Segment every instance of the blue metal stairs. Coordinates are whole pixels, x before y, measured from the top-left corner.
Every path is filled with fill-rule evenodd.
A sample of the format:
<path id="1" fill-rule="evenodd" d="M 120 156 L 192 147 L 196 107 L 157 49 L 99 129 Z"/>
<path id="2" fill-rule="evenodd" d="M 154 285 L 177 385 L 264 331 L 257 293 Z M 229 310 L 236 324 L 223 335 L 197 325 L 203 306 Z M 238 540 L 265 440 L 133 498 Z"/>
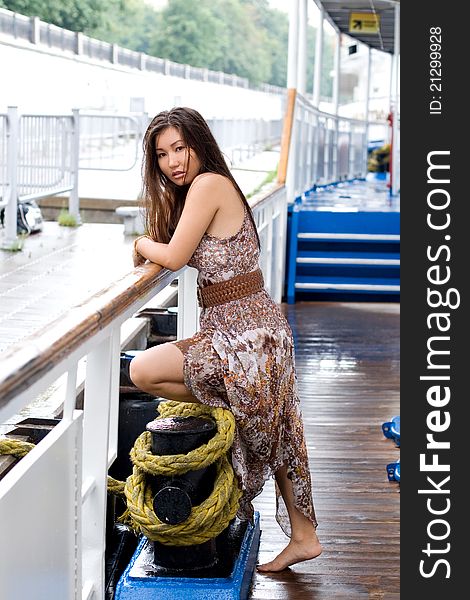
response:
<path id="1" fill-rule="evenodd" d="M 290 208 L 288 232 L 287 279 L 287 303 L 294 303 L 298 295 L 316 300 L 371 300 L 379 298 L 385 300 L 398 300 L 400 289 L 400 213 L 396 211 L 329 210 L 325 208 L 313 210 L 298 199 Z"/>

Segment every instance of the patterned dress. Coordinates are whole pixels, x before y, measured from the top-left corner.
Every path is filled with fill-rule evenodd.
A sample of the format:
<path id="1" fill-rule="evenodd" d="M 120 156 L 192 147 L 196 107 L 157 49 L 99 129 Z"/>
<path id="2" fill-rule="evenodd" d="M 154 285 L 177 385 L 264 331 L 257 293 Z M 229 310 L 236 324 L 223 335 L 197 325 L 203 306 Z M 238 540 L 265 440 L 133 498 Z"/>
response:
<path id="1" fill-rule="evenodd" d="M 203 404 L 230 409 L 236 418 L 237 430 L 232 448 L 232 464 L 243 491 L 238 516 L 242 519 L 250 519 L 253 515 L 252 501 L 262 490 L 264 484 L 284 463 L 287 467 L 288 477 L 292 480 L 296 507 L 316 525 L 311 489 L 311 483 L 295 372 L 293 339 L 289 324 L 267 292 L 263 290 L 247 297 L 203 309 L 200 316 L 200 329 L 193 337 L 175 342 L 184 355 L 184 383 L 195 397 Z M 222 239 L 205 233 L 188 264 L 199 271 L 198 282 L 202 286 L 223 281 L 258 269 L 259 251 L 255 232 L 246 207 L 243 225 L 236 234 Z M 286 535 L 290 536 L 290 527 L 286 509 L 276 485 L 277 504 L 276 519 Z"/>

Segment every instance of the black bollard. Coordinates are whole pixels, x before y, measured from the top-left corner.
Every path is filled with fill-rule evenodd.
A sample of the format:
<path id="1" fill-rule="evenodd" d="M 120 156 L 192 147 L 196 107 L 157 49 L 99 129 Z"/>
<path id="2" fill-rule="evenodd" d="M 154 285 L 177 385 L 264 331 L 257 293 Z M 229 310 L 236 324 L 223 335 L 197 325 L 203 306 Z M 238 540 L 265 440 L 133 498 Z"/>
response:
<path id="1" fill-rule="evenodd" d="M 192 507 L 198 505 L 212 493 L 217 467 L 213 464 L 205 468 L 192 471 L 176 476 L 160 476 L 152 477 L 150 482 L 154 496 L 153 504 L 156 515 L 163 523 L 176 524 L 184 522 L 190 515 Z M 148 422 L 146 429 L 152 433 L 152 453 L 156 455 L 164 455 L 185 454 L 208 442 L 216 434 L 216 425 L 212 419 L 200 417 L 169 417 Z M 202 544 L 187 546 L 167 546 L 156 541 L 153 543 L 155 564 L 170 570 L 195 570 L 213 566 L 217 561 L 216 542 L 214 538 Z"/>

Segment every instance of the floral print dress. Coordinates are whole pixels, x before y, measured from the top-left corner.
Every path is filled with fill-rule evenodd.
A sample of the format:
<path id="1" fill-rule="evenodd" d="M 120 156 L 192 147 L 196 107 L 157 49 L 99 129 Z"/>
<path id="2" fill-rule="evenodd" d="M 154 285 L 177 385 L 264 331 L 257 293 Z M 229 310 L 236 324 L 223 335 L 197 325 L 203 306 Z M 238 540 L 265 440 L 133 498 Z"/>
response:
<path id="1" fill-rule="evenodd" d="M 193 337 L 175 342 L 184 355 L 184 383 L 195 397 L 203 404 L 230 409 L 236 418 L 237 429 L 232 449 L 232 464 L 243 492 L 238 515 L 240 519 L 250 519 L 253 515 L 252 501 L 262 490 L 264 484 L 284 463 L 292 483 L 297 508 L 316 525 L 311 489 L 311 482 L 295 373 L 293 337 L 289 324 L 277 305 L 266 291 L 262 290 L 247 297 L 203 309 L 200 316 L 200 329 Z M 244 220 L 239 232 L 224 239 L 205 233 L 188 264 L 198 270 L 198 283 L 202 286 L 223 281 L 256 270 L 259 262 L 258 241 L 246 206 Z M 277 504 L 276 519 L 286 535 L 290 536 L 290 527 L 286 508 L 276 486 Z"/>

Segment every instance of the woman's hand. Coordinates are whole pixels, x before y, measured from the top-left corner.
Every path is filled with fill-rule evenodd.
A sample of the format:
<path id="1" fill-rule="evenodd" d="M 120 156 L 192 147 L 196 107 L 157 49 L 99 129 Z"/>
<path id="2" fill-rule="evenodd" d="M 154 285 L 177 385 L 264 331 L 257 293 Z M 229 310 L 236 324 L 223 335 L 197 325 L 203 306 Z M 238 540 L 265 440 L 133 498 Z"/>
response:
<path id="1" fill-rule="evenodd" d="M 147 234 L 139 237 L 134 240 L 132 258 L 134 267 L 137 267 L 145 263 L 147 259 L 139 253 L 138 248 L 138 243 L 141 239 L 146 238 L 148 238 Z"/>

